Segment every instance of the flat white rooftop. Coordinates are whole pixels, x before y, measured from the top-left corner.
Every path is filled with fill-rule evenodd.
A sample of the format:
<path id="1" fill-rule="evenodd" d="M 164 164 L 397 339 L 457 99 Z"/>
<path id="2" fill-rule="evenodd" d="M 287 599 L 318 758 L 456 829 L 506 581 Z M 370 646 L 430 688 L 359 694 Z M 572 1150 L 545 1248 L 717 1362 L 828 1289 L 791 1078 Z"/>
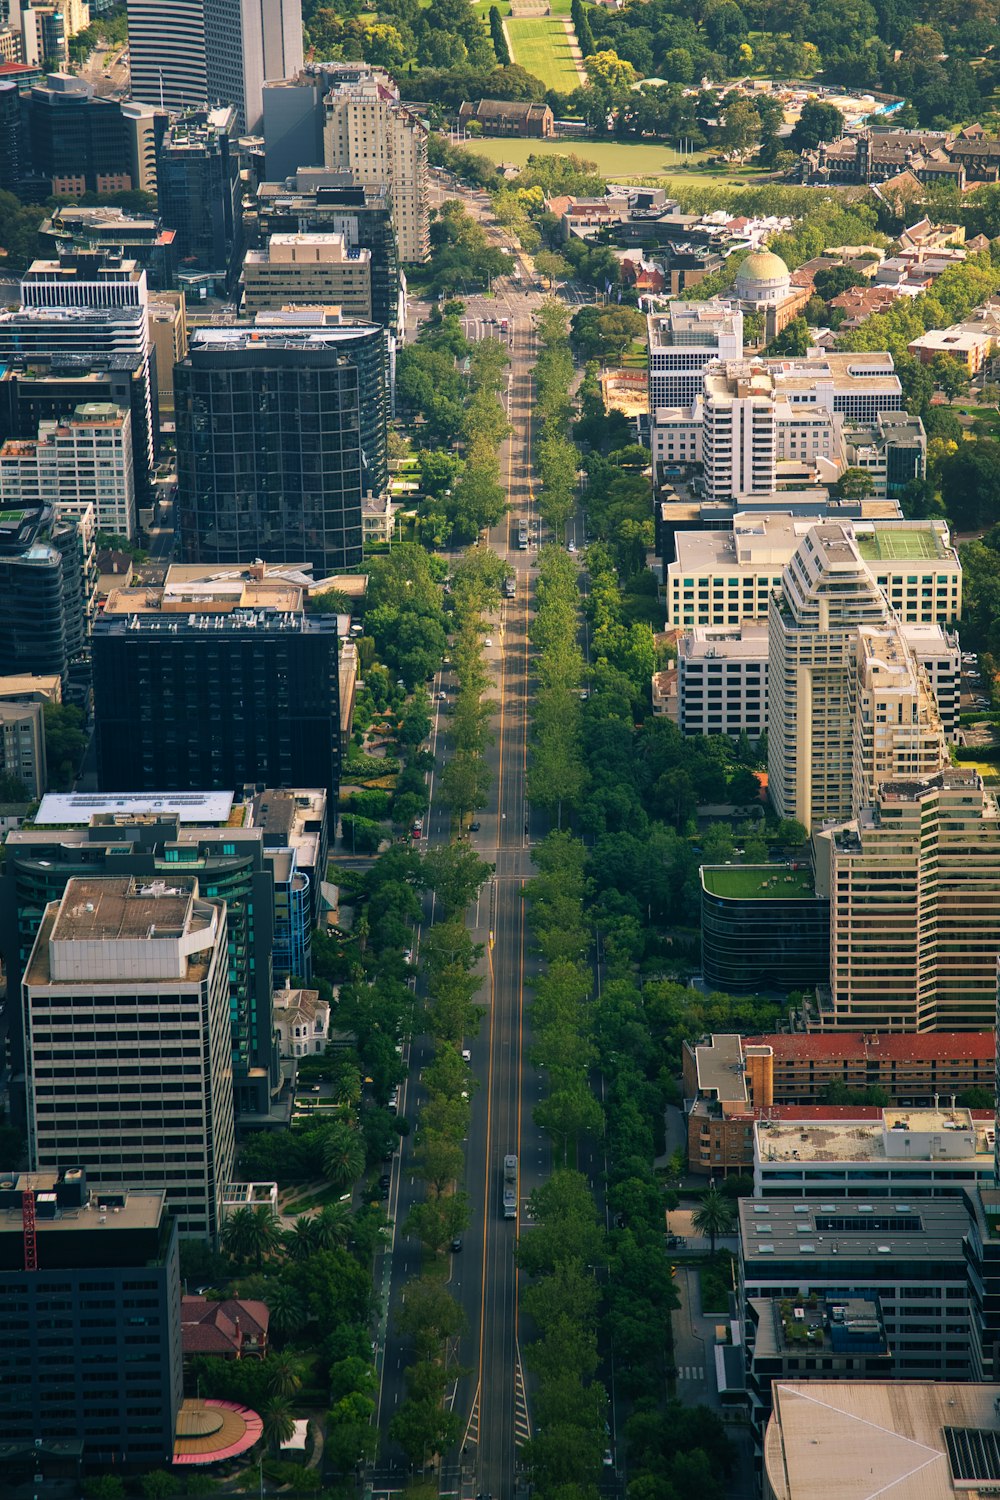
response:
<path id="1" fill-rule="evenodd" d="M 763 1168 L 775 1163 L 886 1161 L 893 1164 L 905 1161 L 922 1162 L 980 1158 L 993 1159 L 994 1127 L 992 1120 L 976 1120 L 967 1109 L 892 1109 L 883 1110 L 880 1120 L 771 1121 L 762 1119 L 756 1127 L 756 1153 Z"/>
<path id="2" fill-rule="evenodd" d="M 159 814 L 177 817 L 180 823 L 215 825 L 226 823 L 230 817 L 234 796 L 231 792 L 207 791 L 200 792 L 132 793 L 89 793 L 47 794 L 43 797 L 35 821 L 37 825 L 59 825 L 88 824 L 93 817 L 120 813 L 132 816 L 151 816 Z"/>

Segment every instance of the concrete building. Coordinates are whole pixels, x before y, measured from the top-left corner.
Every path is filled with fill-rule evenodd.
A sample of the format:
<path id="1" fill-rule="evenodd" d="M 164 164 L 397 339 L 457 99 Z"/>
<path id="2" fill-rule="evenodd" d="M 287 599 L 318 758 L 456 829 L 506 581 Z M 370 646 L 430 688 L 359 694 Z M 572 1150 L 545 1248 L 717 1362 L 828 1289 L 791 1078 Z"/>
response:
<path id="1" fill-rule="evenodd" d="M 210 790 L 259 783 L 265 786 L 319 786 L 334 798 L 339 784 L 340 734 L 337 618 L 305 614 L 303 582 L 268 575 L 262 563 L 215 578 L 210 571 L 189 582 L 171 569 L 162 588 L 111 594 L 92 636 L 98 783 L 107 791 Z"/>
<path id="2" fill-rule="evenodd" d="M 24 154 L 21 167 L 22 186 L 34 195 L 78 197 L 86 192 L 115 193 L 148 185 L 147 148 L 148 125 L 118 99 L 98 96 L 92 84 L 69 73 L 50 72 L 32 85 L 24 105 Z"/>
<path id="3" fill-rule="evenodd" d="M 15 699 L 31 702 L 46 702 L 59 703 L 61 699 L 61 678 L 57 675 L 41 675 L 28 673 L 21 675 L 8 675 L 0 676 L 0 701 Z"/>
<path id="4" fill-rule="evenodd" d="M 399 264 L 393 221 L 391 192 L 387 184 L 362 185 L 355 182 L 351 172 L 335 172 L 322 167 L 302 168 L 283 181 L 259 183 L 255 201 L 255 232 L 258 245 L 274 234 L 294 233 L 341 234 L 349 250 L 365 249 L 370 252 L 372 320 L 385 326 L 393 337 L 403 337 L 406 319 L 406 280 Z"/>
<path id="5" fill-rule="evenodd" d="M 791 281 L 789 269 L 781 257 L 766 249 L 753 251 L 742 261 L 737 270 L 734 286 L 735 294 L 744 310 L 748 312 L 763 312 L 783 302 L 788 296 L 791 289 Z"/>
<path id="6" fill-rule="evenodd" d="M 782 1382 L 774 1384 L 774 1411 L 765 1434 L 763 1500 L 818 1500 L 834 1487 L 838 1495 L 891 1493 L 895 1500 L 960 1500 L 971 1491 L 984 1491 L 992 1485 L 1000 1448 L 1000 1425 L 997 1414 L 1000 1386 L 922 1382 L 901 1378 L 898 1364 L 894 1381 Z"/>
<path id="7" fill-rule="evenodd" d="M 0 446 L 0 505 L 10 508 L 34 507 L 49 501 L 56 503 L 60 515 L 80 518 L 88 507 L 93 507 L 97 530 L 134 539 L 137 529 L 131 419 L 129 411 L 107 403 L 91 403 L 79 406 L 68 420 L 40 422 L 37 441 L 9 439 Z"/>
<path id="8" fill-rule="evenodd" d="M 96 1192 L 88 1186 L 84 1167 L 66 1167 L 57 1174 L 6 1174 L 0 1178 L 0 1295 L 4 1308 L 4 1337 L 0 1344 L 0 1443 L 60 1447 L 69 1438 L 81 1444 L 83 1465 L 88 1470 L 113 1466 L 150 1470 L 172 1454 L 175 1427 L 183 1393 L 177 1225 L 166 1210 L 163 1190 L 131 1191 L 119 1184 Z M 26 1259 L 23 1202 L 30 1195 L 34 1208 L 34 1252 Z"/>
<path id="9" fill-rule="evenodd" d="M 950 761 L 940 716 L 927 678 L 907 644 L 899 626 L 892 624 L 885 628 L 861 627 L 856 632 L 854 652 L 848 663 L 848 688 L 853 729 L 852 756 L 852 799 L 854 815 L 876 803 L 882 784 L 900 779 L 931 777 L 949 767 Z"/>
<path id="10" fill-rule="evenodd" d="M 704 370 L 715 360 L 738 360 L 743 358 L 743 314 L 738 304 L 715 298 L 699 302 L 672 301 L 665 309 L 650 313 L 647 318 L 647 338 L 649 381 L 649 410 L 690 407 L 702 393 Z"/>
<path id="11" fill-rule="evenodd" d="M 229 977 L 229 1015 L 234 1104 L 241 1124 L 282 1122 L 281 1082 L 271 1013 L 272 961 L 275 895 L 272 870 L 264 852 L 265 834 L 254 822 L 251 803 L 235 804 L 232 793 L 188 794 L 172 796 L 76 794 L 44 797 L 33 826 L 11 834 L 0 885 L 0 945 L 11 989 L 17 990 L 47 904 L 61 899 L 69 879 L 88 875 L 131 876 L 147 882 L 168 879 L 178 873 L 196 877 L 205 897 L 225 900 L 231 953 Z M 24 1070 L 19 1010 L 14 1011 L 8 1026 L 15 1088 Z"/>
<path id="12" fill-rule="evenodd" d="M 14 779 L 23 785 L 29 801 L 37 800 L 44 792 L 46 784 L 46 766 L 43 703 L 0 698 L 0 775 Z"/>
<path id="13" fill-rule="evenodd" d="M 830 898 L 830 985 L 819 992 L 809 1025 L 817 1029 L 958 1030 L 992 1025 L 995 1012 L 995 959 L 1000 947 L 1000 889 L 994 876 L 1000 856 L 1000 814 L 996 799 L 973 770 L 957 768 L 930 778 L 883 782 L 874 803 L 851 821 L 815 833 L 817 894 Z"/>
<path id="14" fill-rule="evenodd" d="M 173 286 L 176 272 L 174 248 L 175 232 L 163 227 L 159 218 L 152 215 L 140 216 L 127 214 L 117 207 L 104 206 L 90 207 L 67 204 L 54 210 L 39 228 L 39 238 L 44 248 L 44 259 L 54 261 L 83 252 L 123 256 L 145 272 L 149 289 L 165 290 Z M 155 120 L 165 120 L 154 112 Z M 143 190 L 156 192 L 154 186 Z"/>
<path id="15" fill-rule="evenodd" d="M 875 496 L 901 497 L 909 483 L 926 475 L 926 435 L 920 418 L 894 412 L 880 412 L 872 424 L 846 423 L 842 430 L 844 464 L 848 468 L 860 468 L 872 478 Z"/>
<path id="16" fill-rule="evenodd" d="M 301 68 L 303 61 L 303 26 L 301 0 L 203 0 L 207 98 L 224 100 L 236 107 L 241 131 L 255 133 L 261 127 L 263 107 L 262 90 L 266 81 L 285 79 Z"/>
<path id="17" fill-rule="evenodd" d="M 968 1380 L 971 1376 L 968 1278 L 965 1253 L 970 1214 L 963 1200 L 955 1197 L 913 1198 L 904 1203 L 829 1202 L 815 1198 L 766 1201 L 744 1198 L 739 1201 L 739 1296 L 742 1307 L 760 1297 L 815 1295 L 832 1302 L 846 1289 L 864 1290 L 879 1297 L 897 1379 Z"/>
<path id="18" fill-rule="evenodd" d="M 182 557 L 187 562 L 238 564 L 257 558 L 293 553 L 312 562 L 318 577 L 359 565 L 363 556 L 361 509 L 365 496 L 385 494 L 388 488 L 387 421 L 390 398 L 386 331 L 376 325 L 294 326 L 291 320 L 259 327 L 204 328 L 193 333 L 187 358 L 175 370 L 178 471 L 177 523 Z"/>
<path id="19" fill-rule="evenodd" d="M 836 1198 L 912 1200 L 912 1196 L 961 1195 L 992 1184 L 996 1120 L 989 1112 L 976 1117 L 968 1109 L 953 1107 L 924 1109 L 896 1107 L 874 1112 L 875 1117 L 814 1120 L 770 1118 L 764 1110 L 754 1124 L 754 1196 L 761 1199 L 811 1197 L 822 1194 Z"/>
<path id="20" fill-rule="evenodd" d="M 132 878 L 71 878 L 60 901 L 48 905 L 24 973 L 28 1131 L 31 1170 L 51 1170 L 85 1151 L 94 1182 L 104 1190 L 119 1185 L 163 1189 L 181 1234 L 218 1241 L 223 1185 L 233 1176 L 234 1128 L 229 1013 L 228 944 L 225 901 L 201 898 L 196 878 L 142 884 Z M 132 1050 L 135 1065 L 123 1066 L 124 1050 Z"/>
<path id="21" fill-rule="evenodd" d="M 812 528 L 818 524 L 838 527 L 848 534 L 893 612 L 904 623 L 949 624 L 960 618 L 962 610 L 961 568 L 946 523 L 931 520 L 896 523 L 791 516 L 781 513 L 779 495 L 771 512 L 737 512 L 731 529 L 707 531 L 678 531 L 675 535 L 676 558 L 666 567 L 667 623 L 674 626 L 738 626 L 742 621 L 767 618 L 771 597 L 782 589 L 784 571 Z"/>
<path id="22" fill-rule="evenodd" d="M 893 1353 L 887 1337 L 879 1298 L 873 1295 L 839 1296 L 771 1297 L 750 1300 L 746 1311 L 746 1387 L 754 1436 L 755 1457 L 759 1460 L 764 1432 L 772 1414 L 772 1388 L 787 1381 L 884 1380 L 892 1375 Z"/>
<path id="23" fill-rule="evenodd" d="M 398 89 L 387 75 L 373 68 L 356 81 L 338 81 L 332 75 L 323 102 L 323 164 L 332 169 L 351 172 L 359 185 L 386 185 L 391 189 L 396 239 L 402 263 L 424 263 L 430 253 L 427 162 L 427 128 L 417 115 L 400 103 Z M 296 167 L 310 163 L 296 162 Z"/>
<path id="24" fill-rule="evenodd" d="M 262 831 L 265 848 L 270 851 L 290 851 L 294 853 L 296 869 L 305 876 L 309 886 L 307 906 L 311 928 L 321 927 L 324 909 L 323 885 L 326 880 L 329 829 L 327 811 L 329 801 L 323 788 L 297 788 L 280 789 L 271 787 L 252 795 L 252 823 Z M 290 972 L 307 977 L 306 971 L 292 968 Z M 342 654 L 349 643 L 345 642 L 340 645 Z"/>
<path id="25" fill-rule="evenodd" d="M 174 366 L 186 358 L 188 350 L 188 331 L 185 296 L 182 292 L 164 291 L 153 296 L 148 306 L 148 320 L 150 340 L 155 352 L 158 376 L 159 413 L 161 422 L 172 421 L 175 414 L 174 381 Z"/>
<path id="26" fill-rule="evenodd" d="M 755 1116 L 752 1098 L 755 1069 L 766 1064 L 769 1050 L 765 1044 L 759 1047 L 744 1046 L 741 1038 L 734 1035 L 715 1035 L 694 1048 L 686 1043 L 683 1060 L 684 1103 L 687 1129 L 687 1154 L 689 1171 L 700 1176 L 713 1178 L 748 1174 L 753 1162 L 753 1127 Z"/>
<path id="27" fill-rule="evenodd" d="M 930 364 L 939 354 L 954 359 L 965 371 L 970 378 L 976 377 L 996 351 L 998 343 L 997 331 L 972 324 L 960 324 L 942 329 L 931 329 L 908 343 L 908 351 L 924 364 Z"/>
<path id="28" fill-rule="evenodd" d="M 769 795 L 779 816 L 797 819 L 806 830 L 848 816 L 852 805 L 853 780 L 852 737 L 854 728 L 849 682 L 859 626 L 883 630 L 891 623 L 888 605 L 864 563 L 850 527 L 823 524 L 808 531 L 782 574 L 782 592 L 772 597 L 769 613 L 768 735 Z"/>
<path id="29" fill-rule="evenodd" d="M 153 452 L 151 372 L 151 361 L 140 354 L 102 353 L 32 352 L 8 355 L 0 365 L 0 439 L 15 438 L 31 440 L 37 438 L 39 423 L 45 420 L 65 420 L 82 404 L 107 402 L 128 410 L 131 418 L 136 502 L 137 510 L 152 504 L 150 470 L 136 456 Z M 78 318 L 87 314 L 70 313 L 66 316 Z"/>
<path id="30" fill-rule="evenodd" d="M 245 312 L 249 318 L 264 310 L 280 310 L 288 304 L 339 306 L 346 318 L 370 321 L 372 316 L 371 251 L 361 248 L 348 249 L 341 234 L 271 234 L 266 251 L 249 250 L 244 260 Z"/>

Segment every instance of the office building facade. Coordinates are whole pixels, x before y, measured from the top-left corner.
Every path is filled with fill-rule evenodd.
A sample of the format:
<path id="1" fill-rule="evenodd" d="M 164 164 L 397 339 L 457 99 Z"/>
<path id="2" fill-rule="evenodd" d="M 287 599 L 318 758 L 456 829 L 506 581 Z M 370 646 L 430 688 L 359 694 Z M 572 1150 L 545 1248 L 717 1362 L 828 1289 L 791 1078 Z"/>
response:
<path id="1" fill-rule="evenodd" d="M 647 321 L 649 411 L 653 413 L 659 408 L 688 408 L 702 395 L 704 371 L 713 361 L 743 358 L 743 315 L 738 303 L 714 298 L 700 302 L 673 301 L 663 310 L 649 313 Z"/>
<path id="2" fill-rule="evenodd" d="M 42 422 L 36 442 L 11 438 L 0 446 L 0 505 L 13 508 L 54 501 L 63 516 L 80 517 L 93 506 L 97 530 L 134 539 L 137 526 L 130 412 L 104 402 L 79 406 L 69 420 Z"/>
<path id="3" fill-rule="evenodd" d="M 163 590 L 113 592 L 94 627 L 92 646 L 99 786 L 106 791 L 206 790 L 260 783 L 265 786 L 318 786 L 335 798 L 339 783 L 340 741 L 337 618 L 305 615 L 302 587 L 236 579 L 233 593 L 172 583 L 170 574 Z"/>
<path id="4" fill-rule="evenodd" d="M 127 8 L 131 95 L 134 100 L 161 107 L 171 111 L 204 107 L 210 96 L 206 69 L 204 0 L 172 0 L 168 6 L 160 0 L 127 0 Z"/>
<path id="5" fill-rule="evenodd" d="M 732 993 L 755 993 L 765 990 L 789 991 L 807 989 L 826 982 L 829 963 L 829 902 L 815 893 L 810 870 L 779 866 L 740 866 L 702 866 L 701 871 L 701 955 L 703 979 L 711 989 Z"/>
<path id="6" fill-rule="evenodd" d="M 269 326 L 258 329 L 236 328 L 197 330 L 192 337 L 188 356 L 175 370 L 178 477 L 177 521 L 181 553 L 187 562 L 247 563 L 255 558 L 293 554 L 308 559 L 319 577 L 359 565 L 363 558 L 362 500 L 387 491 L 387 416 L 389 399 L 386 331 L 371 324 L 308 328 Z"/>
<path id="7" fill-rule="evenodd" d="M 303 66 L 303 26 L 301 0 L 203 0 L 207 98 L 224 100 L 236 107 L 241 131 L 257 132 L 262 122 L 264 82 L 288 78 Z"/>
<path id="8" fill-rule="evenodd" d="M 201 897 L 197 880 L 179 877 L 142 884 L 133 877 L 71 878 L 60 901 L 47 906 L 25 969 L 23 984 L 29 1155 L 32 1171 L 57 1170 L 68 1160 L 86 1160 L 96 1186 L 163 1189 L 181 1235 L 217 1241 L 221 1226 L 223 1187 L 232 1178 L 235 1147 L 229 1014 L 228 941 L 225 902 Z"/>
<path id="9" fill-rule="evenodd" d="M 242 188 L 236 143 L 239 130 L 237 111 L 228 105 L 184 111 L 163 135 L 158 157 L 158 204 L 164 224 L 174 231 L 179 284 L 194 290 L 205 289 L 226 296 L 235 284 L 243 251 Z"/>
<path id="10" fill-rule="evenodd" d="M 33 827 L 13 831 L 0 884 L 0 943 L 11 988 L 17 989 L 48 903 L 60 900 L 70 879 L 89 875 L 130 876 L 147 882 L 170 879 L 177 874 L 196 878 L 205 898 L 226 901 L 229 948 L 229 1013 L 234 1105 L 238 1117 L 266 1116 L 280 1080 L 276 1064 L 271 1006 L 275 890 L 272 870 L 264 855 L 264 831 L 252 826 L 211 825 L 211 805 L 220 798 L 187 796 L 183 813 L 154 810 L 172 799 L 129 799 L 124 809 L 119 798 L 90 796 L 82 814 L 43 802 Z M 11 1016 L 9 1034 L 15 1086 L 23 1068 L 23 1046 L 19 1012 Z M 79 826 L 42 827 L 51 815 L 62 825 L 83 816 L 90 819 Z M 220 799 L 232 810 L 232 796 Z"/>
<path id="11" fill-rule="evenodd" d="M 178 1229 L 166 1210 L 163 1190 L 131 1191 L 121 1186 L 99 1193 L 87 1185 L 85 1168 L 69 1167 L 56 1174 L 0 1176 L 0 1296 L 4 1309 L 4 1336 L 0 1344 L 0 1443 L 58 1448 L 69 1438 L 81 1444 L 83 1467 L 88 1470 L 126 1466 L 144 1470 L 156 1469 L 172 1454 L 176 1421 L 183 1397 Z M 26 1264 L 22 1200 L 32 1193 L 35 1213 L 35 1265 Z"/>
<path id="12" fill-rule="evenodd" d="M 53 506 L 48 505 L 24 511 L 15 510 L 0 516 L 0 658 L 10 672 L 60 675 L 65 689 L 69 679 L 70 663 L 86 648 L 87 564 L 81 527 L 75 519 L 58 517 Z"/>
<path id="13" fill-rule="evenodd" d="M 265 310 L 278 311 L 289 304 L 338 306 L 345 318 L 370 322 L 372 317 L 371 274 L 371 252 L 365 249 L 348 249 L 341 234 L 272 234 L 265 250 L 248 250 L 243 267 L 246 316 L 253 317 Z"/>
<path id="14" fill-rule="evenodd" d="M 28 800 L 34 801 L 44 793 L 46 782 L 46 765 L 43 703 L 35 701 L 0 700 L 0 774 L 22 784 Z"/>

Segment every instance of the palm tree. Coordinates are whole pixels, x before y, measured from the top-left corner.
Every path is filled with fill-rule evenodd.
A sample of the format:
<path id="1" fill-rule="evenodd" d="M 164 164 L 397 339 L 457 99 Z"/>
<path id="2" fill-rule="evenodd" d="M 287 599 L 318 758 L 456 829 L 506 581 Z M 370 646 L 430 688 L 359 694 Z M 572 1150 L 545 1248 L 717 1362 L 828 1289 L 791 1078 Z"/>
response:
<path id="1" fill-rule="evenodd" d="M 282 1240 L 291 1260 L 302 1262 L 308 1260 L 316 1247 L 314 1232 L 314 1220 L 304 1215 L 298 1215 L 292 1230 L 286 1232 Z"/>
<path id="2" fill-rule="evenodd" d="M 359 1177 L 365 1166 L 366 1152 L 364 1141 L 357 1130 L 343 1122 L 337 1122 L 328 1127 L 324 1134 L 322 1149 L 323 1170 L 336 1187 L 345 1188 Z"/>
<path id="3" fill-rule="evenodd" d="M 288 1441 L 294 1434 L 295 1428 L 291 1408 L 286 1398 L 272 1397 L 261 1409 L 263 1439 L 270 1449 L 272 1454 L 276 1454 L 282 1442 Z"/>
<path id="4" fill-rule="evenodd" d="M 227 1220 L 223 1230 L 223 1246 L 229 1254 L 242 1263 L 255 1260 L 258 1271 L 262 1269 L 263 1258 L 278 1248 L 282 1238 L 279 1221 L 271 1208 L 265 1204 L 254 1206 L 245 1206 L 234 1211 Z"/>
<path id="5" fill-rule="evenodd" d="M 300 1362 L 295 1356 L 288 1352 L 268 1354 L 265 1364 L 266 1380 L 269 1394 L 275 1398 L 289 1400 L 301 1387 L 302 1383 Z"/>
<path id="6" fill-rule="evenodd" d="M 714 1257 L 717 1236 L 730 1234 L 734 1232 L 736 1221 L 735 1211 L 731 1202 L 722 1194 L 713 1181 L 703 1195 L 699 1207 L 692 1213 L 692 1224 L 700 1234 L 710 1236 L 710 1253 Z"/>
<path id="7" fill-rule="evenodd" d="M 312 1242 L 315 1248 L 325 1250 L 345 1247 L 350 1239 L 353 1228 L 353 1220 L 350 1210 L 350 1205 L 346 1203 L 335 1203 L 324 1206 L 320 1212 L 311 1222 L 311 1232 Z"/>
<path id="8" fill-rule="evenodd" d="M 291 1282 L 282 1278 L 269 1285 L 267 1293 L 267 1303 L 270 1315 L 270 1327 L 277 1332 L 286 1335 L 293 1335 L 302 1329 L 308 1321 L 308 1308 L 300 1290 Z"/>

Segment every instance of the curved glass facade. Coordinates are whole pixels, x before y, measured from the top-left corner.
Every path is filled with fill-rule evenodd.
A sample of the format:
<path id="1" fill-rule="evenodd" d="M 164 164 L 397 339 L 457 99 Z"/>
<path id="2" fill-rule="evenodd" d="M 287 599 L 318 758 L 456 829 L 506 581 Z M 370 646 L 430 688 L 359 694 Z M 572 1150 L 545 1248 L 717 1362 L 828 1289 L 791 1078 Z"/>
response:
<path id="1" fill-rule="evenodd" d="M 705 983 L 723 992 L 738 993 L 772 990 L 810 989 L 829 981 L 829 904 L 826 899 L 800 894 L 717 894 L 706 887 L 706 876 L 713 872 L 703 869 L 701 900 L 702 934 L 702 972 Z M 737 874 L 752 873 L 745 867 L 734 867 Z M 776 866 L 774 879 L 784 879 Z"/>

